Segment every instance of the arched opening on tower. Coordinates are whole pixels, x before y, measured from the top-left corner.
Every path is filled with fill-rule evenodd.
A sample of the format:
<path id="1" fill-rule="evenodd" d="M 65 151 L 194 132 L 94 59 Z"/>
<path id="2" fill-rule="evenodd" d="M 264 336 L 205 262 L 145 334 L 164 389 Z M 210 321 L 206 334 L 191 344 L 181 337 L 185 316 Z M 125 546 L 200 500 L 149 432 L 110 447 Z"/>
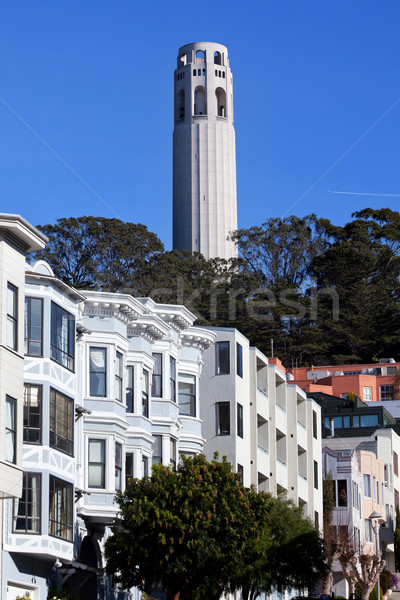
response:
<path id="1" fill-rule="evenodd" d="M 221 53 L 217 51 L 214 54 L 214 64 L 222 65 L 221 64 Z"/>
<path id="2" fill-rule="evenodd" d="M 186 54 L 182 54 L 179 59 L 178 68 L 179 68 L 186 65 L 187 63 L 187 56 Z"/>
<path id="3" fill-rule="evenodd" d="M 185 92 L 183 89 L 179 91 L 177 95 L 177 112 L 176 119 L 179 120 L 183 120 L 185 116 Z"/>
<path id="4" fill-rule="evenodd" d="M 216 111 L 217 116 L 223 117 L 227 117 L 226 110 L 226 96 L 225 89 L 224 91 L 221 87 L 217 88 L 215 92 L 216 100 L 216 105 L 217 113 Z"/>
<path id="5" fill-rule="evenodd" d="M 204 86 L 196 86 L 194 93 L 194 115 L 207 115 L 206 98 L 206 94 Z"/>
<path id="6" fill-rule="evenodd" d="M 196 62 L 197 64 L 206 62 L 205 61 L 205 52 L 201 50 L 198 50 L 196 53 Z"/>

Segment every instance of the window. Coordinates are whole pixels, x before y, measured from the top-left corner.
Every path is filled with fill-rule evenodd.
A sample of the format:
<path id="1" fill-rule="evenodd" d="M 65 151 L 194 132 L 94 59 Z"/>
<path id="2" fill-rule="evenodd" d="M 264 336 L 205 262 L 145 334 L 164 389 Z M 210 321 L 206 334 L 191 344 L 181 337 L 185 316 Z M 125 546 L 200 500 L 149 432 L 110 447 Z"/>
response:
<path id="1" fill-rule="evenodd" d="M 143 477 L 147 477 L 149 474 L 149 468 L 148 463 L 149 465 L 149 460 L 147 456 L 143 455 L 142 456 L 142 475 Z"/>
<path id="2" fill-rule="evenodd" d="M 18 288 L 12 284 L 8 282 L 7 285 L 7 346 L 12 349 L 18 351 Z"/>
<path id="3" fill-rule="evenodd" d="M 155 361 L 154 364 L 152 379 L 152 384 L 151 395 L 154 397 L 162 397 L 162 353 L 153 353 L 153 357 Z"/>
<path id="4" fill-rule="evenodd" d="M 69 313 L 56 304 L 52 302 L 51 307 L 51 359 L 70 370 L 74 370 L 75 340 L 75 320 L 72 314 Z"/>
<path id="5" fill-rule="evenodd" d="M 398 454 L 395 452 L 393 452 L 393 470 L 395 475 L 398 476 Z"/>
<path id="6" fill-rule="evenodd" d="M 371 498 L 371 483 L 370 474 L 364 474 L 363 476 L 364 496 L 365 497 Z"/>
<path id="7" fill-rule="evenodd" d="M 178 393 L 179 415 L 186 415 L 194 417 L 196 416 L 196 380 L 194 375 L 191 375 L 180 373 L 178 377 Z"/>
<path id="8" fill-rule="evenodd" d="M 42 386 L 30 384 L 24 384 L 24 391 L 23 422 L 23 442 L 29 444 L 41 444 L 41 430 L 42 408 Z"/>
<path id="9" fill-rule="evenodd" d="M 50 475 L 49 511 L 49 534 L 73 542 L 73 485 Z"/>
<path id="10" fill-rule="evenodd" d="M 316 529 L 319 529 L 319 515 L 318 511 L 314 511 L 314 525 Z"/>
<path id="11" fill-rule="evenodd" d="M 126 453 L 125 460 L 125 489 L 127 489 L 129 484 L 129 480 L 134 477 L 134 454 L 132 453 Z"/>
<path id="12" fill-rule="evenodd" d="M 230 355 L 229 340 L 224 342 L 216 342 L 216 374 L 230 374 Z"/>
<path id="13" fill-rule="evenodd" d="M 73 456 L 74 411 L 74 401 L 60 392 L 50 388 L 50 446 Z"/>
<path id="14" fill-rule="evenodd" d="M 115 490 L 121 490 L 122 488 L 122 444 L 121 444 L 117 442 L 115 444 Z"/>
<path id="15" fill-rule="evenodd" d="M 126 397 L 126 410 L 129 414 L 134 412 L 134 366 L 127 366 L 127 374 Z"/>
<path id="16" fill-rule="evenodd" d="M 364 519 L 365 531 L 365 542 L 368 543 L 372 543 L 373 539 L 373 532 L 371 520 L 367 518 L 368 519 Z"/>
<path id="17" fill-rule="evenodd" d="M 20 499 L 14 501 L 14 510 L 13 531 L 18 532 L 39 534 L 41 531 L 41 474 L 37 473 L 23 473 L 22 494 Z"/>
<path id="18" fill-rule="evenodd" d="M 105 440 L 97 439 L 89 439 L 89 453 L 88 476 L 88 487 L 103 489 L 105 488 Z"/>
<path id="19" fill-rule="evenodd" d="M 363 389 L 363 399 L 365 402 L 370 401 L 372 401 L 372 387 L 366 386 L 364 386 Z"/>
<path id="20" fill-rule="evenodd" d="M 243 349 L 241 344 L 237 343 L 236 344 L 236 349 L 237 375 L 241 377 L 243 377 Z"/>
<path id="21" fill-rule="evenodd" d="M 318 425 L 317 418 L 317 414 L 313 409 L 313 436 L 316 440 L 318 437 Z M 328 423 L 328 427 L 329 429 L 329 425 Z M 328 420 L 329 422 L 329 419 Z"/>
<path id="22" fill-rule="evenodd" d="M 24 351 L 26 355 L 35 356 L 43 356 L 43 350 L 42 346 L 43 338 L 43 300 L 38 298 L 26 297 L 25 300 L 25 321 L 24 330 L 25 346 Z"/>
<path id="23" fill-rule="evenodd" d="M 176 440 L 171 438 L 170 439 L 170 463 L 175 470 L 176 467 Z"/>
<path id="24" fill-rule="evenodd" d="M 107 359 L 107 349 L 99 347 L 90 347 L 89 371 L 90 377 L 90 396 L 99 397 L 106 397 L 106 377 L 107 371 L 106 367 Z"/>
<path id="25" fill-rule="evenodd" d="M 314 488 L 317 489 L 318 489 L 318 465 L 317 461 L 314 460 Z"/>
<path id="26" fill-rule="evenodd" d="M 115 369 L 115 399 L 122 402 L 123 394 L 123 356 L 120 352 L 116 352 Z"/>
<path id="27" fill-rule="evenodd" d="M 148 402 L 149 394 L 149 373 L 147 370 L 143 369 L 142 386 L 142 415 L 146 417 L 149 417 L 149 400 Z"/>
<path id="28" fill-rule="evenodd" d="M 243 407 L 241 404 L 237 403 L 237 435 L 242 438 L 243 438 Z"/>
<path id="29" fill-rule="evenodd" d="M 396 511 L 398 509 L 400 505 L 399 496 L 399 492 L 398 490 L 394 490 L 394 495 L 395 507 Z"/>
<path id="30" fill-rule="evenodd" d="M 244 473 L 244 469 L 242 465 L 238 463 L 237 466 L 237 473 L 239 476 L 239 481 L 241 485 L 243 485 Z"/>
<path id="31" fill-rule="evenodd" d="M 172 401 L 176 403 L 176 362 L 175 358 L 171 357 L 170 358 L 170 396 Z"/>
<path id="32" fill-rule="evenodd" d="M 152 464 L 161 464 L 162 462 L 162 436 L 160 435 L 153 435 L 154 439 Z"/>
<path id="33" fill-rule="evenodd" d="M 5 438 L 5 460 L 12 463 L 16 464 L 16 407 L 17 401 L 13 398 L 6 395 L 6 415 Z"/>
<path id="34" fill-rule="evenodd" d="M 220 402 L 216 404 L 217 412 L 217 435 L 230 435 L 230 402 Z"/>
<path id="35" fill-rule="evenodd" d="M 386 401 L 393 400 L 395 391 L 395 386 L 393 385 L 383 385 L 381 386 L 380 387 L 380 400 L 382 401 Z"/>
<path id="36" fill-rule="evenodd" d="M 370 414 L 368 415 L 360 415 L 360 421 L 361 427 L 364 427 L 377 426 L 379 422 L 378 419 L 378 415 Z"/>
<path id="37" fill-rule="evenodd" d="M 338 494 L 337 492 L 338 506 L 341 507 L 347 507 L 348 505 L 347 492 L 347 480 L 338 480 L 337 482 L 337 486 Z"/>

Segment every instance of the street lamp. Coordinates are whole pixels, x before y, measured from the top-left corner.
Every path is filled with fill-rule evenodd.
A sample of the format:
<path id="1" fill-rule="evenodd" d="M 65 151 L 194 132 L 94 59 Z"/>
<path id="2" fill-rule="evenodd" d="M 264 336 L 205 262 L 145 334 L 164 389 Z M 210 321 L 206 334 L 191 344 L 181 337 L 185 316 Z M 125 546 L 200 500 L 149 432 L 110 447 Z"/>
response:
<path id="1" fill-rule="evenodd" d="M 381 519 L 382 517 L 377 511 L 373 511 L 369 517 L 367 518 L 371 521 L 372 530 L 373 530 L 375 534 L 376 548 L 376 554 L 379 561 L 380 559 L 379 536 L 378 521 L 378 519 Z M 377 600 L 380 600 L 380 576 L 378 576 L 376 585 L 377 587 Z M 372 524 L 372 523 L 375 518 L 375 528 Z"/>

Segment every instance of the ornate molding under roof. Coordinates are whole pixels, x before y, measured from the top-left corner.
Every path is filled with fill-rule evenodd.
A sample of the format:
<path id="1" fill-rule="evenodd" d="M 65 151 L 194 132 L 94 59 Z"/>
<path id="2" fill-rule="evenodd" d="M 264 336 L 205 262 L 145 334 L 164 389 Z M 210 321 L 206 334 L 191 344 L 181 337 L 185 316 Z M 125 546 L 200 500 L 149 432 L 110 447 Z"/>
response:
<path id="1" fill-rule="evenodd" d="M 167 323 L 172 328 L 179 332 L 186 328 L 191 327 L 196 319 L 195 315 L 188 310 L 185 306 L 181 305 L 161 304 L 155 302 L 150 298 L 139 298 L 139 300 L 149 313 L 157 316 Z"/>
<path id="2" fill-rule="evenodd" d="M 183 331 L 180 335 L 180 341 L 183 346 L 189 346 L 198 348 L 203 351 L 208 349 L 214 342 L 216 338 L 216 334 L 212 331 L 198 327 L 189 327 Z"/>
<path id="3" fill-rule="evenodd" d="M 83 314 L 91 316 L 114 317 L 129 325 L 131 323 L 140 317 L 146 312 L 143 306 L 136 299 L 129 295 L 123 294 L 117 294 L 105 292 L 99 292 L 87 291 L 86 298 Z"/>
<path id="4" fill-rule="evenodd" d="M 159 340 L 166 336 L 168 333 L 168 327 L 162 320 L 155 316 L 149 315 L 143 315 L 134 322 L 129 325 L 127 333 L 129 337 L 142 337 L 152 342 Z"/>

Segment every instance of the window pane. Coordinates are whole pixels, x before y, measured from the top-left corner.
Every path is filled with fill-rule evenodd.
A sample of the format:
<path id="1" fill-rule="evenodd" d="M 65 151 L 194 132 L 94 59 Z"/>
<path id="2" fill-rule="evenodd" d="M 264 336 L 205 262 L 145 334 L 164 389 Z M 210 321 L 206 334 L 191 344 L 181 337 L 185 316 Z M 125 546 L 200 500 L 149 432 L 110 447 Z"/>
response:
<path id="1" fill-rule="evenodd" d="M 153 357 L 155 360 L 152 378 L 152 389 L 151 394 L 155 397 L 162 397 L 162 353 L 153 353 Z"/>
<path id="2" fill-rule="evenodd" d="M 60 392 L 50 388 L 50 446 L 72 455 L 73 451 L 74 414 L 73 416 L 74 404 L 73 400 Z"/>
<path id="3" fill-rule="evenodd" d="M 126 409 L 128 413 L 134 413 L 134 366 L 127 366 L 127 376 L 126 399 Z"/>
<path id="4" fill-rule="evenodd" d="M 157 464 L 162 463 L 162 436 L 160 435 L 153 435 L 154 439 L 153 448 L 153 458 L 152 460 L 153 464 Z"/>
<path id="5" fill-rule="evenodd" d="M 217 404 L 217 431 L 218 435 L 230 435 L 230 402 L 221 402 Z"/>
<path id="6" fill-rule="evenodd" d="M 360 417 L 361 427 L 373 426 L 378 425 L 378 415 L 361 415 Z"/>
<path id="7" fill-rule="evenodd" d="M 89 442 L 89 459 L 88 482 L 88 487 L 105 488 L 105 440 L 99 440 L 91 439 Z"/>
<path id="8" fill-rule="evenodd" d="M 30 384 L 25 384 L 24 389 L 24 408 L 23 441 L 24 443 L 35 444 L 41 444 L 41 422 L 42 400 L 42 386 Z"/>
<path id="9" fill-rule="evenodd" d="M 196 417 L 196 380 L 194 375 L 179 373 L 178 380 L 178 394 L 179 414 L 191 416 Z"/>
<path id="10" fill-rule="evenodd" d="M 115 399 L 122 402 L 122 396 L 123 374 L 123 357 L 121 353 L 117 352 L 116 351 L 115 372 Z"/>
<path id="11" fill-rule="evenodd" d="M 216 355 L 217 362 L 217 366 L 216 370 L 217 374 L 229 374 L 230 370 L 229 342 L 227 341 L 225 342 L 217 342 L 216 346 L 216 350 L 217 356 Z"/>
<path id="12" fill-rule="evenodd" d="M 25 341 L 25 353 L 29 355 L 38 356 L 42 356 L 42 329 L 43 307 L 43 303 L 42 299 L 27 297 L 25 299 L 25 335 L 24 333 Z"/>
<path id="13" fill-rule="evenodd" d="M 90 371 L 90 395 L 98 397 L 106 397 L 106 366 L 107 348 L 90 347 L 90 363 L 89 367 Z"/>
<path id="14" fill-rule="evenodd" d="M 12 463 L 16 463 L 16 400 L 6 395 L 6 413 L 5 442 L 5 460 Z"/>
<path id="15" fill-rule="evenodd" d="M 142 415 L 146 417 L 150 416 L 149 415 L 149 404 L 148 400 L 149 382 L 149 373 L 147 370 L 143 369 L 142 384 Z"/>
<path id="16" fill-rule="evenodd" d="M 238 403 L 237 406 L 237 435 L 242 438 L 243 438 L 243 407 L 242 405 Z"/>
<path id="17" fill-rule="evenodd" d="M 170 396 L 172 401 L 176 403 L 176 362 L 175 358 L 171 357 L 170 358 Z"/>
<path id="18" fill-rule="evenodd" d="M 49 514 L 49 534 L 69 541 L 73 541 L 73 485 L 50 475 Z"/>
<path id="19" fill-rule="evenodd" d="M 238 343 L 236 344 L 237 354 L 237 375 L 241 377 L 243 377 L 243 350 L 242 346 Z"/>
<path id="20" fill-rule="evenodd" d="M 17 350 L 17 343 L 18 333 L 17 329 L 18 317 L 18 290 L 15 286 L 8 282 L 7 287 L 7 345 L 10 349 Z"/>
<path id="21" fill-rule="evenodd" d="M 52 302 L 51 311 L 51 359 L 62 365 L 70 370 L 74 370 L 75 340 L 75 320 L 72 314 L 69 313 L 56 304 Z"/>
<path id="22" fill-rule="evenodd" d="M 18 500 L 14 501 L 14 524 L 13 528 L 15 532 L 34 533 L 40 533 L 41 529 L 41 474 L 31 473 L 24 473 L 23 478 L 22 497 Z"/>

